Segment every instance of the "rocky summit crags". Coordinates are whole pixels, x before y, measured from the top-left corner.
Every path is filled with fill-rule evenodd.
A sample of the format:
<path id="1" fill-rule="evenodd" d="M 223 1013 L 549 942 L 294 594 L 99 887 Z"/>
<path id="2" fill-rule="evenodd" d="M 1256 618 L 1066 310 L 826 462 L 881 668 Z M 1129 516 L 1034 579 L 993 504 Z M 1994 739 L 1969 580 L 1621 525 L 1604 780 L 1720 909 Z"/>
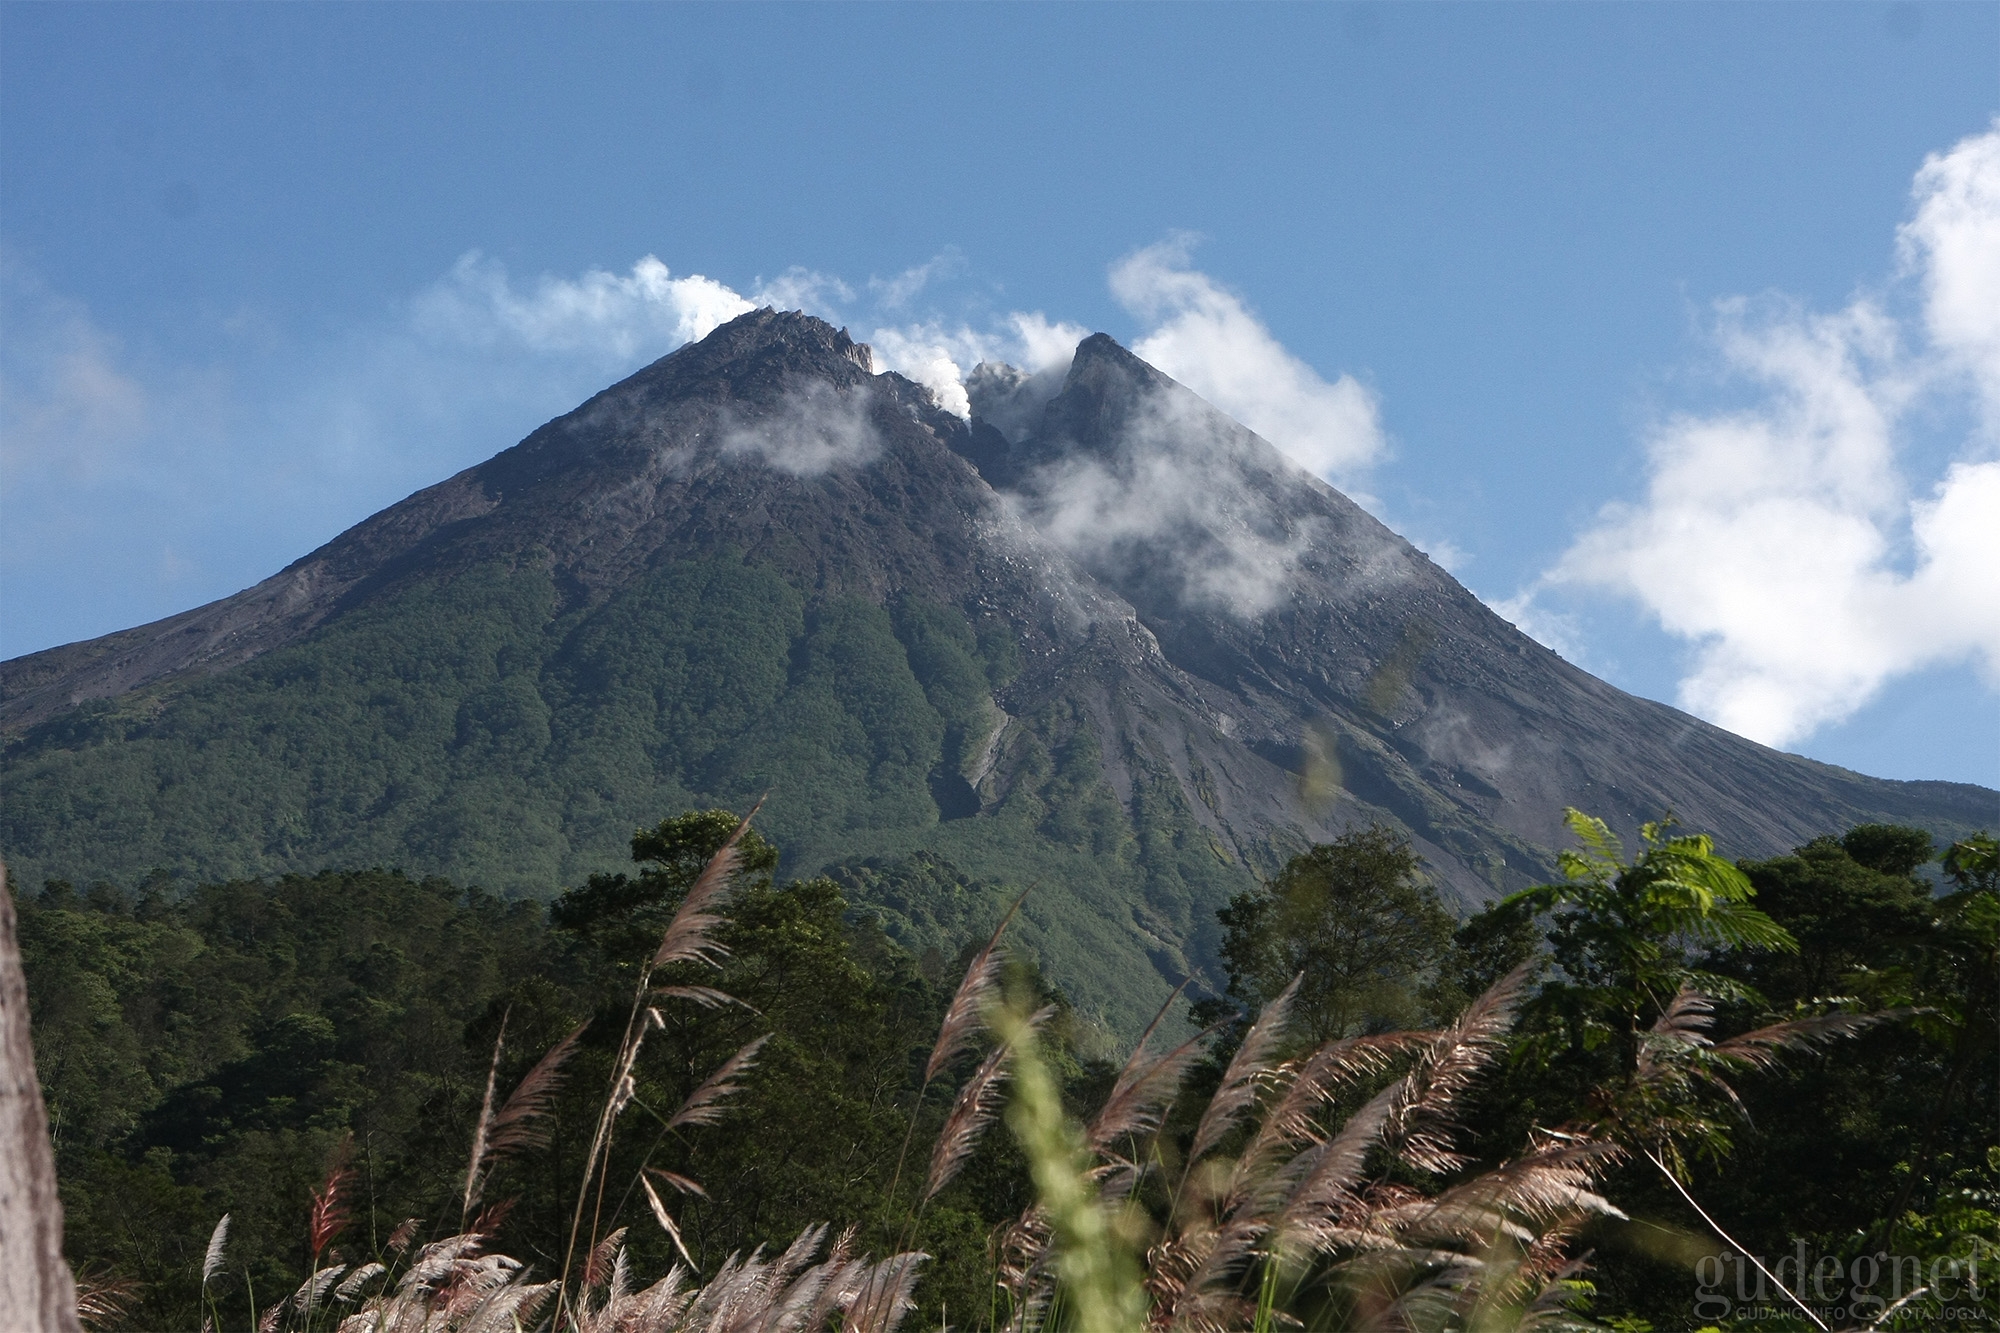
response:
<path id="1" fill-rule="evenodd" d="M 687 807 L 768 802 L 762 822 L 798 874 L 827 869 L 912 947 L 944 950 L 987 928 L 1014 887 L 1032 884 L 1024 937 L 1085 1010 L 1129 1028 L 1185 975 L 1212 975 L 1215 907 L 1311 841 L 1376 818 L 1408 829 L 1437 879 L 1469 903 L 1548 875 L 1563 805 L 1579 805 L 1626 828 L 1670 810 L 1736 855 L 1764 855 L 1865 819 L 1916 822 L 1950 835 L 1994 820 L 1996 794 L 1967 784 L 1883 782 L 1770 750 L 1599 682 L 1528 639 L 1346 498 L 1101 334 L 1080 344 L 1070 367 L 1033 376 L 991 365 L 969 377 L 969 423 L 821 320 L 763 309 L 663 358 L 490 460 L 381 512 L 247 592 L 154 624 L 0 665 L 0 723 L 7 730 L 0 850 L 19 880 L 265 875 L 335 865 L 389 864 L 538 896 L 622 864 L 631 829 Z"/>

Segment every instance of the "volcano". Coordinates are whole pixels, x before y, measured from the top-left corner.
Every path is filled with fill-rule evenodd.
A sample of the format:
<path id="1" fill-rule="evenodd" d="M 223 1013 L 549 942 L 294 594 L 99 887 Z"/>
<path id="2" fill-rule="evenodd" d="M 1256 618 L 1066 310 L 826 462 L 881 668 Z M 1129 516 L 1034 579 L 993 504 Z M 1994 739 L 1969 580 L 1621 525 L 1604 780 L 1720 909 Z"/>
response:
<path id="1" fill-rule="evenodd" d="M 1034 375 L 992 364 L 969 376 L 970 420 L 943 410 L 924 386 L 873 368 L 870 349 L 815 317 L 766 309 L 747 314 L 611 387 L 499 455 L 381 511 L 252 589 L 153 624 L 0 663 L 0 725 L 6 735 L 0 850 L 18 881 L 237 877 L 376 863 L 537 896 L 622 864 L 632 829 L 688 807 L 766 805 L 760 823 L 786 853 L 788 874 L 828 873 L 911 948 L 952 950 L 1030 883 L 1024 938 L 1085 1011 L 1126 1028 L 1180 980 L 1214 981 L 1215 908 L 1312 842 L 1374 820 L 1406 830 L 1438 883 L 1467 906 L 1548 877 L 1572 804 L 1626 831 L 1669 812 L 1734 856 L 1767 855 L 1865 820 L 1919 824 L 1947 837 L 1994 822 L 2000 794 L 1967 783 L 1882 781 L 1764 747 L 1595 679 L 1529 638 L 1347 498 L 1103 334 L 1082 341 L 1068 366 Z"/>

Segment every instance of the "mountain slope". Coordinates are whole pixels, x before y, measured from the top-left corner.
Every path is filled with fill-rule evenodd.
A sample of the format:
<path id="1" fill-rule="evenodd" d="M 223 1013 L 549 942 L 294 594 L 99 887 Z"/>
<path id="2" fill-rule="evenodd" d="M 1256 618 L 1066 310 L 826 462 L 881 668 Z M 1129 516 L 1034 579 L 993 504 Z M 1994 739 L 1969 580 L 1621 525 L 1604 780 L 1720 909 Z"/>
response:
<path id="1" fill-rule="evenodd" d="M 1101 334 L 1083 343 L 1057 394 L 1037 413 L 1022 398 L 1034 386 L 985 383 L 992 417 L 1019 423 L 1014 433 L 973 428 L 963 447 L 994 484 L 1022 497 L 1039 527 L 1133 606 L 1170 661 L 1204 683 L 1231 714 L 1236 736 L 1296 772 L 1324 768 L 1324 782 L 1387 810 L 1460 863 L 1445 874 L 1469 896 L 1517 884 L 1513 870 L 1541 871 L 1541 852 L 1500 867 L 1504 847 L 1559 845 L 1563 805 L 1582 805 L 1628 830 L 1669 810 L 1741 855 L 1786 850 L 1816 833 L 1878 818 L 1936 825 L 1941 832 L 1992 822 L 2000 808 L 1995 792 L 1968 784 L 1884 782 L 1760 746 L 1676 710 L 1617 691 L 1525 637 L 1437 566 L 1335 490 L 1289 464 L 1276 450 Z"/>
<path id="2" fill-rule="evenodd" d="M 1085 341 L 1065 375 L 981 368 L 969 424 L 896 375 L 872 375 L 867 350 L 816 319 L 766 310 L 747 315 L 616 385 L 497 456 L 374 516 L 254 589 L 163 622 L 0 664 L 0 724 L 7 732 L 0 848 L 21 880 L 243 875 L 379 862 L 538 895 L 622 863 L 631 828 L 688 806 L 769 801 L 763 821 L 798 873 L 830 865 L 913 946 L 949 948 L 990 921 L 1013 886 L 1032 883 L 1027 938 L 1086 1008 L 1125 1028 L 1212 953 L 1215 906 L 1309 841 L 1371 817 L 1401 823 L 1451 890 L 1472 901 L 1545 875 L 1562 804 L 1580 804 L 1627 826 L 1671 808 L 1739 854 L 1762 854 L 1864 818 L 1909 819 L 1949 833 L 1991 819 L 1995 794 L 1963 785 L 1886 783 L 1773 752 L 1593 680 L 1519 634 L 1371 517 L 1103 336 Z"/>

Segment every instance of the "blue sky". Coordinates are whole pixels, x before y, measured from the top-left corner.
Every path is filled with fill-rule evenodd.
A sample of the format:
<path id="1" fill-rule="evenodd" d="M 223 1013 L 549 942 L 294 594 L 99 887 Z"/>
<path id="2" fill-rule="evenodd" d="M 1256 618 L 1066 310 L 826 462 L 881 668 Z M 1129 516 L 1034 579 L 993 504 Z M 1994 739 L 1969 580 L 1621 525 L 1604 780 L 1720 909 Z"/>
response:
<path id="1" fill-rule="evenodd" d="M 1108 333 L 1172 358 L 1237 357 L 1242 374 L 1198 388 L 1247 418 L 1262 392 L 1277 441 L 1351 491 L 1543 639 L 1612 681 L 1816 757 L 1888 776 L 2000 781 L 2000 622 L 1983 530 L 2000 530 L 1993 480 L 2000 393 L 1982 296 L 1992 294 L 2000 5 L 814 6 L 4 6 L 0 20 L 0 651 L 6 657 L 166 615 L 251 584 L 382 505 L 497 451 L 612 378 L 671 349 L 708 292 L 805 301 L 906 358 L 1034 353 L 1016 315 Z M 645 259 L 720 286 L 668 289 Z"/>

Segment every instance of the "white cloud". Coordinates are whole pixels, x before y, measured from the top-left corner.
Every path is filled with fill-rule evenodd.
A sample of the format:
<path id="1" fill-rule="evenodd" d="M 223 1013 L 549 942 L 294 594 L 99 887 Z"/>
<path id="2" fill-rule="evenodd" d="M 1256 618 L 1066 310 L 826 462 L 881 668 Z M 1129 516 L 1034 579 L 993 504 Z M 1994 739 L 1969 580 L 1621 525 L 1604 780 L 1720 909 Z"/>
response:
<path id="1" fill-rule="evenodd" d="M 845 393 L 822 381 L 813 380 L 789 390 L 771 413 L 754 419 L 726 418 L 720 447 L 724 453 L 754 456 L 773 468 L 797 476 L 818 475 L 838 467 L 858 466 L 873 460 L 881 449 L 880 436 L 868 416 L 872 396 L 866 387 Z"/>
<path id="2" fill-rule="evenodd" d="M 1925 293 L 1928 331 L 1937 349 L 1970 374 L 1984 400 L 1989 434 L 2000 437 L 2000 118 L 1988 132 L 1965 139 L 1948 152 L 1929 156 L 1916 176 L 1912 192 L 1916 205 L 1913 216 L 1899 231 L 1905 266 L 1920 273 Z"/>
<path id="3" fill-rule="evenodd" d="M 1189 265 L 1189 240 L 1178 238 L 1136 251 L 1111 267 L 1110 282 L 1114 297 L 1152 329 L 1132 347 L 1134 352 L 1272 442 L 1305 469 L 1337 483 L 1353 478 L 1387 452 L 1374 395 L 1349 375 L 1330 382 L 1289 352 L 1235 295 Z"/>
<path id="4" fill-rule="evenodd" d="M 908 269 L 890 279 L 870 278 L 868 285 L 879 307 L 887 311 L 904 308 L 934 280 L 950 277 L 964 268 L 963 255 L 954 247 L 949 247 L 925 263 Z"/>
<path id="5" fill-rule="evenodd" d="M 868 337 L 878 371 L 895 371 L 929 389 L 938 406 L 963 418 L 969 416 L 970 408 L 964 382 L 962 363 L 969 368 L 966 349 L 976 343 L 976 336 L 966 329 L 948 331 L 933 324 L 878 328 Z"/>
<path id="6" fill-rule="evenodd" d="M 1915 219 L 1902 230 L 1904 253 L 1922 281 L 1929 346 L 1910 351 L 1899 323 L 1866 299 L 1834 315 L 1809 315 L 1790 308 L 1756 310 L 1738 299 L 1719 306 L 1717 346 L 1726 368 L 1757 391 L 1753 404 L 1735 411 L 1671 416 L 1654 427 L 1647 442 L 1650 475 L 1643 500 L 1609 506 L 1545 577 L 1547 584 L 1595 587 L 1636 599 L 1670 632 L 1695 644 L 1692 668 L 1679 684 L 1680 703 L 1726 727 L 1770 744 L 1788 744 L 1851 714 L 1894 677 L 1935 665 L 1973 661 L 2000 676 L 2000 465 L 1983 459 L 1976 441 L 1923 498 L 1912 500 L 1899 455 L 1911 409 L 1970 385 L 1991 410 L 2000 394 L 2000 127 L 1930 159 L 1917 177 Z"/>
<path id="7" fill-rule="evenodd" d="M 1441 568 L 1455 575 L 1461 575 L 1474 559 L 1474 555 L 1447 538 L 1422 538 L 1413 536 L 1406 538 Z"/>
<path id="8" fill-rule="evenodd" d="M 756 281 L 750 294 L 752 307 L 770 306 L 780 310 L 800 310 L 837 323 L 841 321 L 840 308 L 855 299 L 854 291 L 837 277 L 794 265 L 773 279 Z"/>
<path id="9" fill-rule="evenodd" d="M 752 307 L 743 297 L 705 276 L 675 277 L 650 256 L 622 275 L 597 270 L 517 285 L 498 264 L 472 253 L 396 310 L 308 347 L 297 347 L 244 311 L 190 333 L 219 347 L 214 366 L 121 345 L 78 303 L 54 292 L 16 264 L 4 273 L 6 336 L 0 343 L 0 573 L 9 591 L 1 652 L 12 654 L 149 620 L 254 583 L 364 516 L 495 452 L 617 378 Z"/>
<path id="10" fill-rule="evenodd" d="M 462 257 L 446 277 L 412 301 L 412 322 L 418 334 L 488 347 L 505 340 L 537 352 L 583 353 L 626 362 L 643 355 L 659 356 L 756 307 L 725 285 L 698 274 L 675 279 L 663 262 L 648 254 L 625 277 L 595 268 L 574 279 L 544 275 L 528 293 L 517 292 L 503 266 L 473 251 Z"/>
<path id="11" fill-rule="evenodd" d="M 1041 373 L 1059 366 L 1067 367 L 1079 343 L 1089 336 L 1089 331 L 1080 325 L 1062 321 L 1052 321 L 1040 312 L 1011 312 L 1005 322 L 1012 339 L 1011 347 L 1002 347 L 1002 357 L 989 359 L 1003 359 L 1032 374 Z"/>
<path id="12" fill-rule="evenodd" d="M 1524 634 L 1573 663 L 1587 667 L 1583 632 L 1574 616 L 1550 607 L 1536 597 L 1539 589 L 1529 588 L 1511 598 L 1491 601 L 1491 608 Z"/>
<path id="13" fill-rule="evenodd" d="M 84 485 L 131 467 L 133 447 L 142 439 L 155 412 L 146 389 L 124 364 L 117 342 L 96 326 L 82 304 L 56 297 L 10 271 L 6 303 L 10 333 L 0 371 L 0 473 L 10 491 L 30 475 L 60 477 Z"/>
<path id="14" fill-rule="evenodd" d="M 1067 364 L 1077 344 L 1089 334 L 1079 325 L 1050 320 L 1040 312 L 1013 312 L 1003 317 L 997 327 L 981 331 L 966 324 L 946 325 L 938 321 L 876 328 L 867 339 L 876 352 L 878 370 L 893 370 L 929 388 L 940 407 L 964 418 L 971 412 L 965 379 L 980 362 L 1004 362 L 1035 372 Z"/>
<path id="15" fill-rule="evenodd" d="M 1260 615 L 1282 602 L 1296 566 L 1311 544 L 1313 526 L 1283 521 L 1269 503 L 1270 478 L 1236 424 L 1222 420 L 1186 392 L 1166 391 L 1149 395 L 1127 421 L 1108 459 L 1079 454 L 1038 469 L 1014 499 L 1029 522 L 1088 568 L 1163 588 L 1178 600 L 1248 619 Z"/>
<path id="16" fill-rule="evenodd" d="M 1034 310 L 1002 313 L 976 324 L 926 311 L 963 262 L 950 250 L 861 293 L 834 276 L 795 266 L 741 290 L 700 274 L 677 275 L 651 254 L 626 269 L 521 278 L 476 251 L 384 315 L 304 347 L 247 310 L 200 331 L 220 348 L 214 368 L 128 352 L 82 310 L 13 268 L 7 275 L 8 336 L 0 349 L 0 467 L 7 521 L 0 533 L 0 570 L 10 586 L 5 652 L 18 652 L 152 618 L 253 583 L 363 516 L 494 452 L 618 378 L 760 305 L 803 310 L 869 331 L 878 370 L 895 370 L 927 386 L 943 408 L 967 415 L 966 378 L 981 361 L 1019 366 L 1052 392 L 1087 329 Z M 1205 278 L 1144 254 L 1179 287 L 1155 300 L 1151 349 L 1190 349 L 1211 336 L 1229 372 L 1216 382 L 1167 364 L 1279 443 L 1329 465 L 1379 450 L 1369 397 L 1348 379 L 1329 385 L 1282 350 L 1252 317 Z M 1252 610 L 1267 604 L 1296 554 L 1297 536 L 1248 524 L 1206 478 L 1167 459 L 1119 479 L 1082 477 L 1057 519 L 1071 539 L 1105 552 L 1176 525 L 1196 542 L 1174 565 L 1189 594 Z M 794 403 L 775 419 L 736 422 L 729 446 L 797 475 L 868 462 L 878 448 L 861 401 Z M 1261 386 L 1276 396 L 1251 411 L 1240 400 Z M 1373 443 L 1357 450 L 1350 436 L 1358 420 Z M 1345 427 L 1309 419 L 1322 408 Z"/>

